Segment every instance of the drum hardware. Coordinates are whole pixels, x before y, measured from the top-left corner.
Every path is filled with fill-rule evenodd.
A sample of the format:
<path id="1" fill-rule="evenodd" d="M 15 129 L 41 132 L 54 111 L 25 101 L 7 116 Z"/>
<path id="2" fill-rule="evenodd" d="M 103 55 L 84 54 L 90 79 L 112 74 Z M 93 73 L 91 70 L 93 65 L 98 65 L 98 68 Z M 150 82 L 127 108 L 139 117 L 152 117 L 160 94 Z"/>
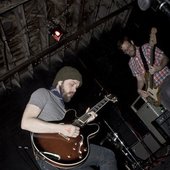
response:
<path id="1" fill-rule="evenodd" d="M 114 132 L 113 130 L 108 123 L 104 120 L 104 122 L 108 128 L 109 128 L 110 132 L 108 132 L 106 136 L 102 141 L 100 144 L 103 144 L 106 139 L 107 141 L 107 139 L 111 142 L 113 142 L 114 146 L 119 149 L 128 160 L 126 163 L 125 161 L 125 168 L 128 170 L 136 170 L 134 169 L 138 168 L 138 170 L 144 170 L 144 169 L 141 165 L 139 161 L 135 158 L 131 152 L 128 147 L 126 147 L 123 141 L 119 138 L 118 133 Z M 131 165 L 129 165 L 130 162 Z M 127 162 L 129 161 L 129 163 Z"/>

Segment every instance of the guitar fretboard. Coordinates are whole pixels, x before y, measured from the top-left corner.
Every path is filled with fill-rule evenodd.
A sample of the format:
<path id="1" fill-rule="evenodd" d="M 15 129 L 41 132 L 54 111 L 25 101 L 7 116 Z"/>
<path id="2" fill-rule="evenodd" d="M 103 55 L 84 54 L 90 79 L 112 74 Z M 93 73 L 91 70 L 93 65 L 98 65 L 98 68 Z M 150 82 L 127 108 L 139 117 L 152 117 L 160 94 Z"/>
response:
<path id="1" fill-rule="evenodd" d="M 110 100 L 111 99 L 108 99 L 107 97 L 103 99 L 90 109 L 90 111 L 94 111 L 96 113 L 106 105 Z"/>
<path id="2" fill-rule="evenodd" d="M 96 113 L 100 110 L 110 101 L 114 102 L 113 103 L 117 102 L 117 98 L 116 97 L 112 97 L 111 99 L 111 95 L 107 95 L 109 96 L 105 96 L 105 98 L 104 98 L 89 110 L 90 111 L 86 113 L 80 117 L 76 120 L 75 120 L 73 124 L 78 126 L 82 126 L 80 127 L 84 126 L 88 119 L 91 115 L 87 114 L 92 111 Z"/>

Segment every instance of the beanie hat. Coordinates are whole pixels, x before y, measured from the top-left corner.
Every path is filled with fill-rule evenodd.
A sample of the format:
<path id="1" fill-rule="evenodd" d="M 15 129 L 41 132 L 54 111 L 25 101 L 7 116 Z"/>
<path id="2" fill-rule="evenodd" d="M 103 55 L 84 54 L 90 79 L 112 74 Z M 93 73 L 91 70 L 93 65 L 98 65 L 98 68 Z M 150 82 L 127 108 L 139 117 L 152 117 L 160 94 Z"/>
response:
<path id="1" fill-rule="evenodd" d="M 69 79 L 77 80 L 80 81 L 80 87 L 82 84 L 82 77 L 79 71 L 76 69 L 70 66 L 65 66 L 59 70 L 58 73 L 57 73 L 52 85 L 55 87 L 57 85 L 58 81 L 63 81 Z"/>

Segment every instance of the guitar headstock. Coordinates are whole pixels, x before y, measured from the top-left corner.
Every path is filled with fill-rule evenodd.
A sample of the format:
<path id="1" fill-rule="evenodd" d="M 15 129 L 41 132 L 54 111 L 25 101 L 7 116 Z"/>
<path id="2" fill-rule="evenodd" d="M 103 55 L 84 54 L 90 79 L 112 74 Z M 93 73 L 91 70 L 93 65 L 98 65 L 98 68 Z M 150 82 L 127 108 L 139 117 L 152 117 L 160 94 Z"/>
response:
<path id="1" fill-rule="evenodd" d="M 157 44 L 156 34 L 157 32 L 157 28 L 153 27 L 152 27 L 151 31 L 149 44 L 153 47 L 153 46 Z"/>
<path id="2" fill-rule="evenodd" d="M 105 96 L 106 98 L 114 103 L 118 102 L 118 101 L 117 97 L 112 95 L 113 94 L 109 94 Z"/>

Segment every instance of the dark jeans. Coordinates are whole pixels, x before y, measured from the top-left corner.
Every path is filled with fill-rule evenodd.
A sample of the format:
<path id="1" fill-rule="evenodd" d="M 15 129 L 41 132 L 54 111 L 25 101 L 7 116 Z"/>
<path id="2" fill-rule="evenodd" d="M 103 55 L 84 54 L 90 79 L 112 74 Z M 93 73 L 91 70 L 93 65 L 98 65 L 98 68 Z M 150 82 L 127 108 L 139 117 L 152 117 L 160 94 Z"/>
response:
<path id="1" fill-rule="evenodd" d="M 86 161 L 80 166 L 76 168 L 70 169 L 73 170 L 93 170 L 92 166 L 94 166 L 100 169 L 101 170 L 117 170 L 117 165 L 114 153 L 110 150 L 101 146 L 96 145 L 92 144 L 90 146 L 90 153 Z M 38 163 L 41 169 L 42 170 L 61 170 L 59 169 L 54 167 L 45 162 L 46 161 L 41 160 L 37 160 Z"/>
<path id="2" fill-rule="evenodd" d="M 160 95 L 161 99 L 160 97 L 161 103 L 169 112 L 170 110 L 170 75 L 166 77 L 166 78 L 163 82 L 160 88 Z"/>

